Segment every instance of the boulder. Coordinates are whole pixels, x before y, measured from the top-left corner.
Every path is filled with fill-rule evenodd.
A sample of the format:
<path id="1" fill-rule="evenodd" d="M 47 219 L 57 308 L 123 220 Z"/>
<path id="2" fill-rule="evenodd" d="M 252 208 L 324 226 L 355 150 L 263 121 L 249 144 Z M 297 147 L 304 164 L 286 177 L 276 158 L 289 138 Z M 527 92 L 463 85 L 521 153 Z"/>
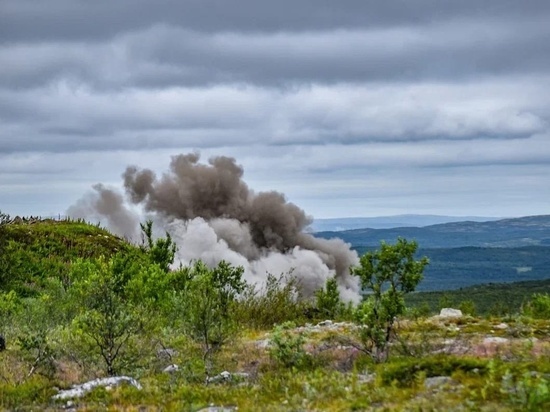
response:
<path id="1" fill-rule="evenodd" d="M 440 318 L 461 318 L 463 315 L 461 310 L 452 308 L 442 308 L 439 315 Z"/>
<path id="2" fill-rule="evenodd" d="M 249 374 L 244 372 L 237 372 L 231 373 L 227 371 L 224 371 L 219 374 L 215 376 L 207 378 L 207 384 L 213 383 L 217 383 L 235 381 L 241 381 L 245 380 L 249 378 Z"/>

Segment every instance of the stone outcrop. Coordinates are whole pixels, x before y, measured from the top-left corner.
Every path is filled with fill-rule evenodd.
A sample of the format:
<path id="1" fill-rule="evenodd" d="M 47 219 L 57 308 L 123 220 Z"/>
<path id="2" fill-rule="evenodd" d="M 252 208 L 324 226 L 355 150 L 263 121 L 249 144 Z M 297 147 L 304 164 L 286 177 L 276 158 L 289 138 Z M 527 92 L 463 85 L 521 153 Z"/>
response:
<path id="1" fill-rule="evenodd" d="M 104 387 L 109 389 L 124 383 L 131 385 L 141 390 L 142 386 L 133 378 L 125 376 L 100 378 L 79 385 L 75 385 L 70 389 L 61 391 L 51 398 L 55 400 L 62 400 L 82 397 L 97 387 Z"/>

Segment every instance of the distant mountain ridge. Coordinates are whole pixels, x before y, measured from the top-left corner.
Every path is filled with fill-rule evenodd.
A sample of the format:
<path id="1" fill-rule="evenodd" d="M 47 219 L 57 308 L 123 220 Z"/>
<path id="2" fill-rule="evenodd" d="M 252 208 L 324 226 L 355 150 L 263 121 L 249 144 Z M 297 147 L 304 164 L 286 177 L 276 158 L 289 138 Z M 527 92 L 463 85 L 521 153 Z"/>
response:
<path id="1" fill-rule="evenodd" d="M 339 231 L 368 228 L 379 229 L 385 229 L 401 227 L 422 227 L 453 222 L 472 221 L 481 222 L 498 220 L 503 218 L 493 217 L 467 216 L 422 215 L 408 214 L 402 215 L 373 217 L 353 217 L 320 219 L 315 219 L 310 227 L 313 232 L 332 231 Z"/>
<path id="2" fill-rule="evenodd" d="M 465 221 L 451 222 L 420 227 L 399 227 L 384 229 L 367 228 L 339 231 L 327 231 L 317 232 L 316 236 L 327 238 L 340 238 L 356 247 L 377 247 L 382 240 L 392 243 L 399 237 L 416 240 L 422 248 L 452 248 L 469 246 L 484 247 L 517 247 L 537 245 L 544 246 L 550 246 L 550 215 L 519 217 L 487 221 Z"/>

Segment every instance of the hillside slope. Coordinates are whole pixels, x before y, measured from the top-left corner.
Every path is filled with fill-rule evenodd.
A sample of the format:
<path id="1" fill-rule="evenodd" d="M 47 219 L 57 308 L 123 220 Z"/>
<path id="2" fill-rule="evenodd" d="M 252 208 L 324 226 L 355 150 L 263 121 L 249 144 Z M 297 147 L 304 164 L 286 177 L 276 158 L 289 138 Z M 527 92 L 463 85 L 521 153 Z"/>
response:
<path id="1" fill-rule="evenodd" d="M 468 246 L 489 247 L 517 247 L 535 245 L 545 245 L 550 246 L 550 215 L 543 215 L 483 222 L 456 222 L 420 227 L 406 227 L 387 229 L 373 229 L 369 228 L 335 232 L 319 232 L 315 235 L 326 238 L 340 238 L 356 247 L 367 246 L 378 246 L 381 240 L 392 243 L 399 237 L 416 240 L 422 248 L 452 248 Z"/>
<path id="2" fill-rule="evenodd" d="M 23 295 L 31 295 L 40 289 L 41 285 L 50 278 L 64 279 L 72 262 L 79 258 L 90 258 L 103 256 L 110 256 L 118 252 L 127 252 L 138 249 L 124 240 L 113 235 L 105 229 L 80 221 L 25 218 L 17 218 L 0 225 L 0 290 L 14 289 Z"/>

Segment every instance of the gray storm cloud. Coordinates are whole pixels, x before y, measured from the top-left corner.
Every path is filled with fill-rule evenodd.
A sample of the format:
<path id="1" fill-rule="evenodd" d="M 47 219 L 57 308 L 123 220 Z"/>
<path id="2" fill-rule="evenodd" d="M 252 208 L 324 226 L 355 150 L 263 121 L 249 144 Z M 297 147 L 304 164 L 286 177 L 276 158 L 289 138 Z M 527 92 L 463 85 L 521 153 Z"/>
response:
<path id="1" fill-rule="evenodd" d="M 348 300 L 358 298 L 358 283 L 349 273 L 349 267 L 358 263 L 357 253 L 351 250 L 349 245 L 338 239 L 319 239 L 305 232 L 311 220 L 302 209 L 286 200 L 283 194 L 276 192 L 253 192 L 243 180 L 243 170 L 233 158 L 221 156 L 209 159 L 208 164 L 200 163 L 200 155 L 193 153 L 173 156 L 168 171 L 158 177 L 152 170 L 129 166 L 123 174 L 127 205 L 120 193 L 100 185 L 94 186 L 94 192 L 86 196 L 69 209 L 68 214 L 77 217 L 104 217 L 109 227 L 117 233 L 127 235 L 136 231 L 137 218 L 131 207 L 140 206 L 148 216 L 161 223 L 178 244 L 178 263 L 186 264 L 199 259 L 212 266 L 222 260 L 244 267 L 247 281 L 260 285 L 266 280 L 268 274 L 278 275 L 290 272 L 299 279 L 305 296 L 311 296 L 315 290 L 323 286 L 328 278 L 335 277 L 338 281 L 342 296 Z"/>

